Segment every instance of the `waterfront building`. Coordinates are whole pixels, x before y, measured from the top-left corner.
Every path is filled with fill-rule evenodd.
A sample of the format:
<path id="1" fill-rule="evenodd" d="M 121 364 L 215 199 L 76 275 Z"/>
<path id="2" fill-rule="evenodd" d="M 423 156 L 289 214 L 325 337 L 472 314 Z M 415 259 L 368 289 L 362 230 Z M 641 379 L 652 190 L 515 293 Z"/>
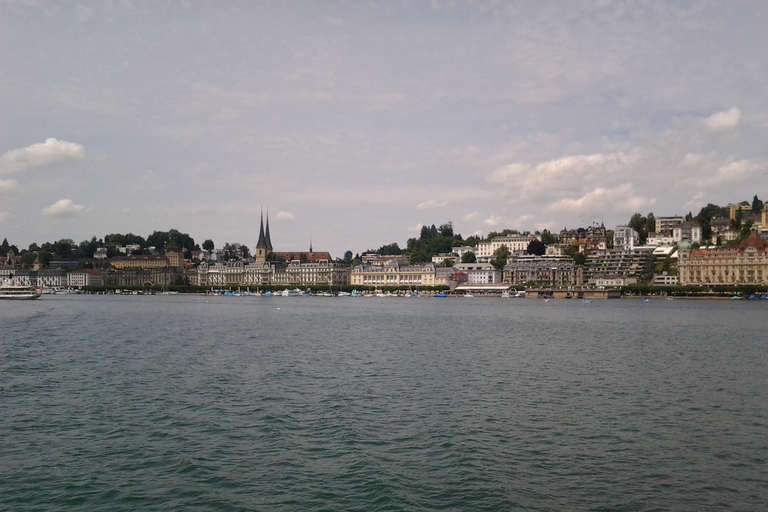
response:
<path id="1" fill-rule="evenodd" d="M 94 269 L 80 269 L 67 273 L 67 287 L 80 288 L 87 286 L 103 286 L 102 272 Z"/>
<path id="2" fill-rule="evenodd" d="M 35 286 L 43 286 L 47 288 L 63 288 L 67 286 L 67 274 L 59 269 L 43 269 L 38 271 L 36 277 L 36 282 Z"/>
<path id="3" fill-rule="evenodd" d="M 613 249 L 598 252 L 594 254 L 588 255 L 584 269 L 584 283 L 595 286 L 597 278 L 607 275 L 622 275 L 639 278 L 645 274 L 649 274 L 653 270 L 654 260 L 653 252 L 656 247 L 648 246 L 640 246 L 630 250 Z"/>
<path id="4" fill-rule="evenodd" d="M 677 286 L 679 282 L 678 276 L 670 274 L 667 272 L 662 272 L 662 274 L 654 274 L 651 284 L 654 286 Z"/>
<path id="5" fill-rule="evenodd" d="M 396 261 L 392 261 L 384 265 L 357 265 L 350 272 L 350 284 L 354 286 L 375 286 L 379 287 L 402 286 L 433 286 L 446 285 L 450 275 L 442 273 L 438 274 L 436 267 L 433 263 L 429 263 L 422 265 L 406 265 Z M 447 270 L 453 274 L 453 269 L 447 269 L 443 267 L 437 267 Z"/>
<path id="6" fill-rule="evenodd" d="M 695 250 L 681 251 L 678 264 L 679 279 L 680 285 L 768 285 L 768 244 L 756 235 L 752 235 L 738 246 L 722 247 L 715 246 L 701 247 Z"/>
<path id="7" fill-rule="evenodd" d="M 159 286 L 172 284 L 178 274 L 173 269 L 167 268 L 152 268 L 148 269 L 136 268 L 130 268 L 119 270 L 113 270 L 102 273 L 102 280 L 104 285 L 111 286 L 137 287 L 159 285 Z"/>
<path id="8" fill-rule="evenodd" d="M 519 257 L 508 263 L 503 270 L 503 281 L 513 286 L 520 287 L 528 284 L 532 284 L 538 287 L 549 288 L 583 286 L 583 267 L 576 266 L 571 256 L 540 256 L 530 255 L 523 257 Z"/>
<path id="9" fill-rule="evenodd" d="M 455 273 L 466 274 L 466 284 L 472 285 L 491 284 L 497 284 L 502 282 L 502 271 L 497 269 L 491 263 L 460 263 L 453 266 Z"/>
<path id="10" fill-rule="evenodd" d="M 595 279 L 595 285 L 599 288 L 619 288 L 628 285 L 637 284 L 637 277 L 631 277 L 619 274 L 606 274 Z"/>

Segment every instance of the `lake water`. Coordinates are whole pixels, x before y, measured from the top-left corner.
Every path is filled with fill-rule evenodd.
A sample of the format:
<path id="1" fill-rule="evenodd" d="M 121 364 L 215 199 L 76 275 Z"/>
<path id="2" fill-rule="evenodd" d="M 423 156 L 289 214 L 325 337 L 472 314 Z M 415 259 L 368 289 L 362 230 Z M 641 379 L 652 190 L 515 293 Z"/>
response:
<path id="1" fill-rule="evenodd" d="M 599 510 L 767 510 L 768 504 L 768 301 L 651 300 L 580 301 L 483 298 L 461 299 L 132 296 L 55 296 L 33 301 L 0 301 L 0 510 L 412 511 Z"/>

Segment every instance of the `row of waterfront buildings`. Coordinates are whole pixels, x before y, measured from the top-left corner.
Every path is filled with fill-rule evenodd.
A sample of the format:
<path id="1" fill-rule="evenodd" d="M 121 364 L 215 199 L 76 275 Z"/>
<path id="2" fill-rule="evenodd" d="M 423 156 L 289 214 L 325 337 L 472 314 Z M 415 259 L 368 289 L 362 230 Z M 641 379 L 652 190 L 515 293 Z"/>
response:
<path id="1" fill-rule="evenodd" d="M 0 280 L 17 284 L 55 288 L 109 285 L 114 286 L 172 285 L 181 283 L 214 288 L 273 288 L 318 286 L 331 288 L 345 286 L 376 287 L 443 287 L 473 289 L 498 289 L 529 286 L 549 288 L 592 287 L 605 288 L 625 286 L 652 275 L 651 285 L 768 285 L 768 250 L 765 240 L 755 234 L 737 246 L 698 246 L 702 241 L 701 227 L 680 217 L 661 217 L 656 219 L 657 232 L 650 235 L 646 244 L 640 247 L 638 233 L 626 226 L 617 226 L 613 231 L 613 248 L 608 248 L 607 231 L 603 225 L 576 230 L 564 230 L 559 233 L 559 243 L 547 246 L 545 255 L 538 256 L 527 253 L 528 245 L 541 237 L 529 234 L 513 234 L 496 237 L 472 247 L 454 247 L 451 253 L 436 255 L 431 263 L 410 265 L 406 256 L 363 255 L 361 264 L 348 268 L 325 252 L 273 252 L 267 219 L 266 229 L 262 218 L 254 259 L 231 261 L 203 261 L 195 266 L 179 252 L 168 251 L 163 255 L 128 256 L 110 259 L 109 270 L 84 269 L 68 271 L 35 267 L 31 270 L 21 270 L 12 265 L 0 265 Z M 511 256 L 501 269 L 490 263 L 498 249 L 505 246 Z M 576 247 L 584 255 L 584 265 L 577 265 L 565 251 L 568 247 Z M 477 263 L 459 263 L 466 252 L 474 252 Z M 653 272 L 665 260 L 665 271 Z M 452 264 L 444 265 L 445 260 L 452 260 Z"/>

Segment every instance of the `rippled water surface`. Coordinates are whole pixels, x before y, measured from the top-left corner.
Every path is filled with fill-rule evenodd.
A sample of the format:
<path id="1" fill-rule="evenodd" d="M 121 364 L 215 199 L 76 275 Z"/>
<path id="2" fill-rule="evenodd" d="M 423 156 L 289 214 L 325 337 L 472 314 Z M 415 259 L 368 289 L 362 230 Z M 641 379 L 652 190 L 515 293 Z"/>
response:
<path id="1" fill-rule="evenodd" d="M 602 301 L 467 299 L 56 296 L 31 301 L 0 303 L 0 510 L 357 510 L 361 511 L 476 510 L 768 510 L 768 301 Z"/>

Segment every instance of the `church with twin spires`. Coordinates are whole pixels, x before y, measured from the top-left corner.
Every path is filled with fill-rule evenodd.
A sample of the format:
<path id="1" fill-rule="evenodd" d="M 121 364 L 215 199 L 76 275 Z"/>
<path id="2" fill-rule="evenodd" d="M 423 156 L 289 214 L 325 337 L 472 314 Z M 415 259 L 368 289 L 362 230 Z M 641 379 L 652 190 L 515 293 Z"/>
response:
<path id="1" fill-rule="evenodd" d="M 266 226 L 263 212 L 262 212 L 260 221 L 259 238 L 256 246 L 255 261 L 261 263 L 265 263 L 268 261 L 282 261 L 289 263 L 293 261 L 308 262 L 333 261 L 329 252 L 314 252 L 310 242 L 309 252 L 274 252 L 270 235 L 268 212 L 267 211 Z"/>

